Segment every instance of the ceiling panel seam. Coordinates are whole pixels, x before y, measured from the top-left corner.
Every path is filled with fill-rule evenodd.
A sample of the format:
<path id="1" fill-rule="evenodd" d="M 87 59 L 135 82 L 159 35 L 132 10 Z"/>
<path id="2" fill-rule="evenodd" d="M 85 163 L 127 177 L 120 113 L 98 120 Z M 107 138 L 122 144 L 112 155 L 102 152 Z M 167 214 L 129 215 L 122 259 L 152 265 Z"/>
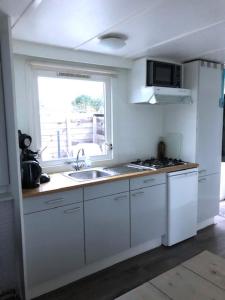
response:
<path id="1" fill-rule="evenodd" d="M 17 18 L 13 24 L 12 23 L 11 29 L 13 29 L 16 25 L 27 12 L 31 7 L 35 4 L 36 0 L 31 0 L 31 2 L 29 2 L 29 3 Z"/>
<path id="2" fill-rule="evenodd" d="M 150 7 L 146 7 L 142 8 L 139 10 L 130 15 L 125 18 L 124 18 L 118 22 L 112 25 L 105 30 L 92 37 L 76 46 L 73 47 L 74 50 L 76 50 L 87 43 L 96 38 L 107 33 L 107 32 L 115 27 L 128 21 L 132 18 L 146 14 L 149 10 L 151 10 L 156 7 L 160 5 L 163 1 L 164 0 L 161 0 L 154 5 Z"/>
<path id="3" fill-rule="evenodd" d="M 137 56 L 139 54 L 152 49 L 162 46 L 169 43 L 183 38 L 186 37 L 190 36 L 194 34 L 208 29 L 221 24 L 225 23 L 225 20 L 223 19 L 217 22 L 209 24 L 211 25 L 204 26 L 202 27 L 188 32 L 178 35 L 177 36 L 166 40 L 162 42 L 157 43 L 152 46 L 147 46 L 140 51 L 137 51 L 125 56 L 126 57 L 128 58 Z"/>

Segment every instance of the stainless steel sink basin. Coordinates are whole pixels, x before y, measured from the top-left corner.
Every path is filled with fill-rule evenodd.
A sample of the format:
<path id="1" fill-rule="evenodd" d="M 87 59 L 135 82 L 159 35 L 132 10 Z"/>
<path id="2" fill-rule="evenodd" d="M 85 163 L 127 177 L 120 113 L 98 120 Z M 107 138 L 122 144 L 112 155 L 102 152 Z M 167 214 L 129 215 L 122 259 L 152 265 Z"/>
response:
<path id="1" fill-rule="evenodd" d="M 85 171 L 73 172 L 69 173 L 68 176 L 76 180 L 82 181 L 94 179 L 110 176 L 111 174 L 107 172 L 99 170 L 83 170 Z"/>
<path id="2" fill-rule="evenodd" d="M 113 175 L 127 174 L 137 172 L 143 172 L 143 169 L 141 168 L 125 165 L 121 165 L 119 166 L 109 167 L 103 168 L 103 170 L 108 172 Z"/>

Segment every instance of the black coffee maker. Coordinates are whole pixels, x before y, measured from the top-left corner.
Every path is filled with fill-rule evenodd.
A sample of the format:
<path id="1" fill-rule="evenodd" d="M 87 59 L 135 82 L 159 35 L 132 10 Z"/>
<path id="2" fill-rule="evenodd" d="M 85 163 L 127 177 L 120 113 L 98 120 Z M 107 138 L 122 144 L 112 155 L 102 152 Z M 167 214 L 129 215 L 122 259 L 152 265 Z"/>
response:
<path id="1" fill-rule="evenodd" d="M 18 132 L 19 138 L 19 146 L 21 150 L 20 161 L 21 159 L 21 167 L 22 187 L 25 188 L 35 188 L 39 186 L 40 184 L 40 178 L 42 173 L 42 169 L 37 159 L 38 153 L 31 150 L 29 148 L 32 142 L 32 139 L 30 135 L 24 134 L 19 130 Z"/>

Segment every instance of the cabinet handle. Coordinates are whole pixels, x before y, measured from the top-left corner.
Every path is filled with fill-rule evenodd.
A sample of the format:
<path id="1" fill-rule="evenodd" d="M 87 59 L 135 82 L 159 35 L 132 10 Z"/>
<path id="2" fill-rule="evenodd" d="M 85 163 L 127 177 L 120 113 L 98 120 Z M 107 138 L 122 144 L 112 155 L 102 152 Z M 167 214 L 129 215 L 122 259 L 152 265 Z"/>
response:
<path id="1" fill-rule="evenodd" d="M 46 201 L 45 200 L 45 204 L 50 205 L 54 204 L 58 204 L 62 203 L 64 199 L 62 198 L 57 198 L 59 199 L 54 199 Z"/>
<path id="2" fill-rule="evenodd" d="M 151 179 L 147 179 L 142 182 L 147 183 L 155 181 L 155 178 L 149 178 Z"/>
<path id="3" fill-rule="evenodd" d="M 199 174 L 205 173 L 207 170 L 205 169 L 201 169 L 203 170 L 199 170 Z"/>
<path id="4" fill-rule="evenodd" d="M 81 208 L 79 207 L 75 207 L 77 208 L 73 208 L 65 210 L 64 209 L 64 214 L 70 214 L 80 211 Z"/>
<path id="5" fill-rule="evenodd" d="M 138 191 L 140 192 L 133 193 L 132 196 L 134 196 L 134 197 L 138 195 L 144 194 L 144 191 Z"/>
<path id="6" fill-rule="evenodd" d="M 203 178 L 198 180 L 199 183 L 203 182 L 207 180 L 206 178 Z"/>
<path id="7" fill-rule="evenodd" d="M 124 196 L 119 196 L 114 198 L 115 201 L 118 200 L 127 198 L 127 195 L 122 195 Z"/>

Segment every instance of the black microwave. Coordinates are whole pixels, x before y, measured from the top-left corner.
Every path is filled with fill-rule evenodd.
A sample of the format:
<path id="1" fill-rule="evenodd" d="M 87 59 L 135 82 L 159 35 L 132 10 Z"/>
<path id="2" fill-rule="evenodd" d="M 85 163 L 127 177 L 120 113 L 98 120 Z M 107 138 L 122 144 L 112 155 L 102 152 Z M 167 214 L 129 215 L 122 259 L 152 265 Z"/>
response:
<path id="1" fill-rule="evenodd" d="M 182 87 L 182 66 L 178 64 L 156 61 L 151 60 L 147 60 L 147 68 L 146 85 L 149 86 L 154 86 L 167 87 L 178 88 Z"/>

